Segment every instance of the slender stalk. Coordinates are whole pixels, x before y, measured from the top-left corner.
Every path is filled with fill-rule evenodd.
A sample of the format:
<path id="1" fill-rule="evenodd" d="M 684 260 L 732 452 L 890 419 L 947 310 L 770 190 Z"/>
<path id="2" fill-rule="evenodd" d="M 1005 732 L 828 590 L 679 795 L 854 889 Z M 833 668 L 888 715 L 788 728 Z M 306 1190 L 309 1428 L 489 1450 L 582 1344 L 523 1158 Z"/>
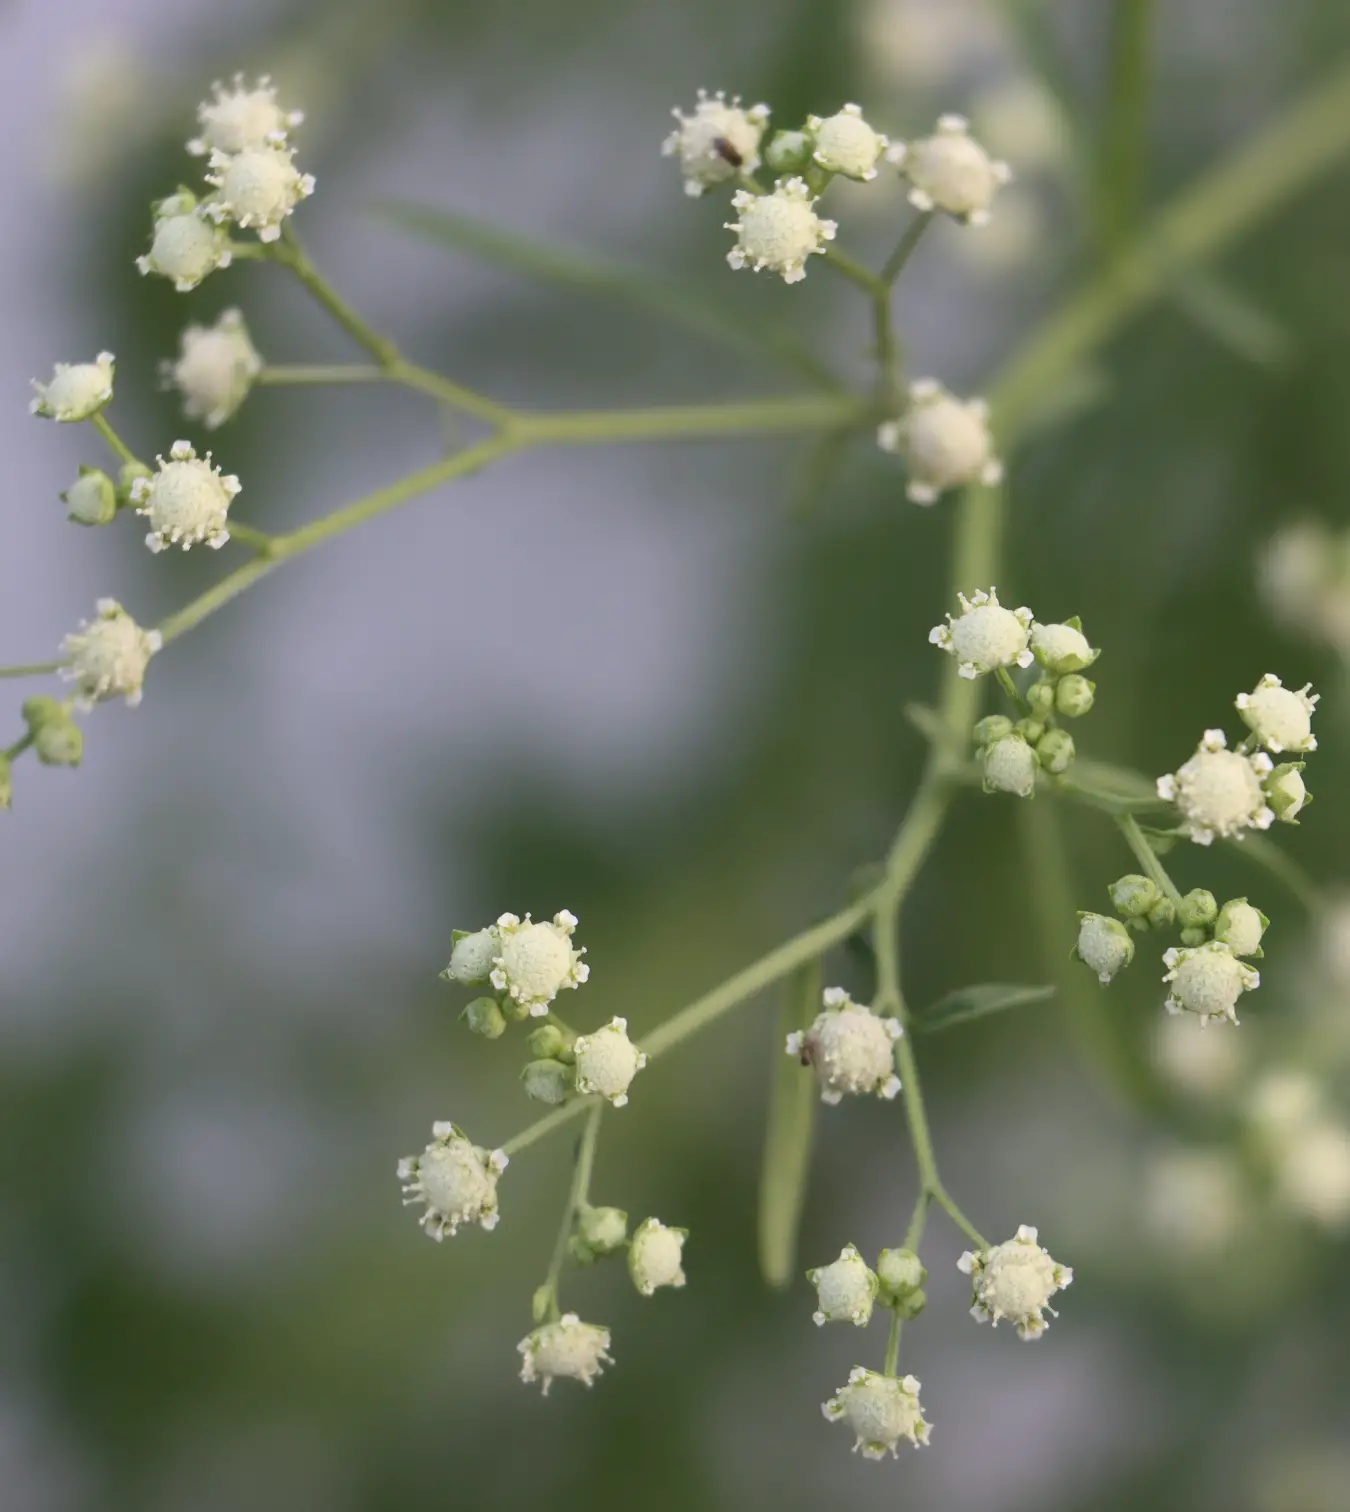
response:
<path id="1" fill-rule="evenodd" d="M 270 257 L 291 270 L 314 298 L 333 318 L 352 339 L 370 354 L 381 368 L 390 368 L 399 358 L 397 347 L 393 342 L 376 331 L 348 304 L 316 269 L 288 221 L 284 229 L 283 239 L 270 245 Z"/>
<path id="2" fill-rule="evenodd" d="M 816 395 L 701 405 L 671 406 L 642 409 L 518 415 L 508 429 L 523 444 L 592 444 L 598 442 L 641 441 L 743 434 L 826 430 L 849 424 L 864 425 L 874 415 L 871 404 L 850 395 Z"/>
<path id="3" fill-rule="evenodd" d="M 893 1377 L 897 1375 L 902 1328 L 902 1319 L 899 1310 L 893 1310 L 890 1323 L 883 1371 L 886 1376 Z"/>
<path id="4" fill-rule="evenodd" d="M 116 432 L 104 413 L 100 410 L 90 417 L 90 422 L 103 438 L 113 452 L 123 464 L 136 464 L 140 461 L 135 454 Z"/>
<path id="5" fill-rule="evenodd" d="M 1182 901 L 1180 893 L 1141 829 L 1137 819 L 1129 812 L 1115 815 L 1117 825 L 1134 855 L 1147 875 L 1154 881 L 1174 906 L 1179 907 Z"/>
<path id="6" fill-rule="evenodd" d="M 1106 103 L 1098 156 L 1097 189 L 1097 233 L 1101 253 L 1106 259 L 1118 254 L 1135 230 L 1141 208 L 1146 169 L 1147 111 L 1150 76 L 1152 30 L 1156 9 L 1155 0 L 1113 0 L 1106 89 Z"/>
<path id="7" fill-rule="evenodd" d="M 232 519 L 229 523 L 230 538 L 240 544 L 248 547 L 258 554 L 264 556 L 270 555 L 275 547 L 277 538 L 268 533 Z"/>
<path id="8" fill-rule="evenodd" d="M 1013 704 L 1019 715 L 1025 716 L 1030 713 L 1030 709 L 1022 695 L 1017 688 L 1008 669 L 1003 666 L 996 668 L 996 676 L 1001 688 Z"/>
<path id="9" fill-rule="evenodd" d="M 930 1195 L 927 1187 L 921 1185 L 903 1243 L 904 1248 L 911 1251 L 916 1251 L 921 1241 L 926 1224 L 929 1207 Z"/>
<path id="10" fill-rule="evenodd" d="M 826 263 L 869 295 L 874 296 L 885 287 L 882 279 L 854 258 L 832 244 L 827 246 L 823 255 Z"/>
<path id="11" fill-rule="evenodd" d="M 0 753 L 5 760 L 11 761 L 17 758 L 33 745 L 36 737 L 33 732 L 29 731 Z"/>
<path id="12" fill-rule="evenodd" d="M 544 1285 L 547 1289 L 549 1318 L 555 1320 L 559 1317 L 558 1284 L 568 1251 L 568 1243 L 573 1231 L 577 1212 L 587 1202 L 604 1100 L 596 1098 L 591 1102 L 587 1122 L 578 1144 L 571 1185 Z"/>
<path id="13" fill-rule="evenodd" d="M 256 385 L 266 387 L 360 384 L 388 381 L 389 373 L 381 366 L 353 364 L 282 364 L 266 366 L 254 379 Z"/>
<path id="14" fill-rule="evenodd" d="M 41 663 L 0 667 L 0 678 L 17 678 L 49 674 L 57 671 L 66 664 L 64 660 L 57 660 Z"/>
<path id="15" fill-rule="evenodd" d="M 905 267 L 934 219 L 934 212 L 922 212 L 913 220 L 884 264 L 879 275 L 881 281 L 889 286 L 894 284 Z"/>
<path id="16" fill-rule="evenodd" d="M 388 372 L 390 379 L 404 386 L 429 395 L 439 401 L 485 421 L 498 428 L 504 428 L 512 424 L 517 414 L 510 408 L 440 374 L 401 358 L 390 365 Z"/>

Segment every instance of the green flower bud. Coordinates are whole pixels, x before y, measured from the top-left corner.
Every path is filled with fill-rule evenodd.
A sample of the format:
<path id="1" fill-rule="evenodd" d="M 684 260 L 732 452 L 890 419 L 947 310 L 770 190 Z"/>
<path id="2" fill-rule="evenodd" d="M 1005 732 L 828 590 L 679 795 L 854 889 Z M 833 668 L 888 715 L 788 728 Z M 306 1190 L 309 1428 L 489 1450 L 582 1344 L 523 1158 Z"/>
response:
<path id="1" fill-rule="evenodd" d="M 1080 929 L 1072 955 L 1080 960 L 1096 973 L 1100 982 L 1105 985 L 1132 960 L 1135 949 L 1134 942 L 1125 926 L 1117 919 L 1088 912 L 1080 913 Z"/>
<path id="2" fill-rule="evenodd" d="M 988 747 L 1012 733 L 1014 727 L 1012 719 L 1000 714 L 985 716 L 975 724 L 973 731 L 974 742 L 979 747 Z"/>
<path id="3" fill-rule="evenodd" d="M 1032 746 L 1036 745 L 1046 733 L 1046 727 L 1043 721 L 1033 718 L 1023 718 L 1017 722 L 1014 728 L 1017 733 Z"/>
<path id="4" fill-rule="evenodd" d="M 983 760 L 984 788 L 986 792 L 1002 791 L 1025 797 L 1031 796 L 1034 791 L 1037 764 L 1034 751 L 1020 734 L 1013 733 L 986 748 Z"/>
<path id="5" fill-rule="evenodd" d="M 1306 788 L 1301 775 L 1304 768 L 1304 762 L 1279 764 L 1265 779 L 1263 785 L 1266 801 L 1278 820 L 1287 823 L 1296 824 L 1298 814 L 1314 800 Z"/>
<path id="6" fill-rule="evenodd" d="M 916 1293 L 920 1294 L 928 1272 L 913 1249 L 883 1249 L 878 1258 L 876 1269 L 879 1285 L 879 1297 L 884 1306 L 897 1307 Z"/>
<path id="7" fill-rule="evenodd" d="M 1207 930 L 1201 926 L 1185 926 L 1180 933 L 1180 939 L 1183 946 L 1194 948 L 1206 943 L 1209 937 Z"/>
<path id="8" fill-rule="evenodd" d="M 1055 707 L 1063 717 L 1076 718 L 1085 715 L 1092 709 L 1095 699 L 1095 683 L 1079 674 L 1071 674 L 1062 678 L 1056 686 Z"/>
<path id="9" fill-rule="evenodd" d="M 0 810 L 6 810 L 10 808 L 12 801 L 12 779 L 11 764 L 8 758 L 0 753 Z"/>
<path id="10" fill-rule="evenodd" d="M 1189 928 L 1206 927 L 1214 923 L 1218 915 L 1218 906 L 1213 894 L 1207 890 L 1196 888 L 1184 895 L 1177 910 L 1177 917 L 1184 929 Z"/>
<path id="11" fill-rule="evenodd" d="M 573 1059 L 572 1046 L 576 1037 L 574 1033 L 554 1024 L 544 1024 L 528 1035 L 527 1043 L 532 1054 L 537 1058 L 555 1060 L 570 1063 Z"/>
<path id="12" fill-rule="evenodd" d="M 452 931 L 452 953 L 449 963 L 440 975 L 442 979 L 465 985 L 480 985 L 487 982 L 491 974 L 495 959 L 500 954 L 501 946 L 498 931 L 493 927 L 474 932 Z"/>
<path id="13" fill-rule="evenodd" d="M 557 1061 L 549 1059 L 538 1059 L 526 1065 L 519 1076 L 526 1092 L 530 1098 L 550 1106 L 561 1105 L 573 1089 L 574 1081 L 573 1069 Z"/>
<path id="14" fill-rule="evenodd" d="M 612 1207 L 593 1207 L 588 1204 L 580 1209 L 576 1218 L 575 1230 L 569 1241 L 569 1251 L 578 1263 L 587 1264 L 622 1249 L 627 1242 L 628 1230 L 628 1214 L 622 1210 Z"/>
<path id="15" fill-rule="evenodd" d="M 1172 928 L 1176 921 L 1176 909 L 1170 899 L 1163 897 L 1149 910 L 1147 918 L 1150 926 L 1154 929 L 1163 930 Z"/>
<path id="16" fill-rule="evenodd" d="M 1056 699 L 1056 686 L 1053 681 L 1042 679 L 1031 684 L 1024 695 L 1032 716 L 1043 720 L 1054 708 Z"/>
<path id="17" fill-rule="evenodd" d="M 764 157 L 767 167 L 777 174 L 793 173 L 804 167 L 811 159 L 813 148 L 813 141 L 804 131 L 778 131 L 766 147 Z"/>
<path id="18" fill-rule="evenodd" d="M 484 996 L 473 1000 L 464 1010 L 460 1016 L 472 1032 L 491 1040 L 497 1039 L 505 1032 L 507 1021 L 498 1002 L 493 998 Z"/>
<path id="19" fill-rule="evenodd" d="M 28 727 L 30 733 L 35 734 L 43 725 L 63 720 L 69 717 L 67 711 L 59 700 L 45 695 L 36 695 L 25 700 L 21 708 L 21 716 Z"/>
<path id="20" fill-rule="evenodd" d="M 1214 938 L 1228 945 L 1234 954 L 1241 957 L 1262 957 L 1261 943 L 1264 933 L 1269 926 L 1269 919 L 1243 897 L 1225 902 L 1214 925 Z"/>
<path id="21" fill-rule="evenodd" d="M 67 504 L 69 520 L 87 526 L 103 525 L 111 522 L 116 516 L 118 504 L 116 487 L 107 473 L 99 469 L 81 466 L 76 482 L 59 496 Z"/>
<path id="22" fill-rule="evenodd" d="M 1108 889 L 1112 903 L 1118 913 L 1126 919 L 1143 917 L 1149 914 L 1162 897 L 1160 891 L 1153 879 L 1141 874 L 1126 874 L 1111 884 Z"/>
<path id="23" fill-rule="evenodd" d="M 1048 730 L 1036 745 L 1037 758 L 1044 769 L 1054 775 L 1059 775 L 1065 772 L 1073 762 L 1075 755 L 1075 744 L 1073 738 L 1068 732 L 1061 729 Z"/>
<path id="24" fill-rule="evenodd" d="M 1075 617 L 1061 624 L 1033 624 L 1031 632 L 1031 645 L 1037 659 L 1053 676 L 1078 673 L 1095 661 L 1100 652 L 1090 646 L 1081 629 L 1081 621 Z"/>
<path id="25" fill-rule="evenodd" d="M 83 731 L 64 711 L 59 719 L 49 719 L 39 724 L 34 731 L 34 749 L 38 759 L 43 765 L 76 767 L 81 763 L 84 745 Z"/>
<path id="26" fill-rule="evenodd" d="M 903 1319 L 910 1320 L 920 1315 L 926 1307 L 926 1292 L 921 1288 L 909 1293 L 895 1304 L 895 1310 Z"/>

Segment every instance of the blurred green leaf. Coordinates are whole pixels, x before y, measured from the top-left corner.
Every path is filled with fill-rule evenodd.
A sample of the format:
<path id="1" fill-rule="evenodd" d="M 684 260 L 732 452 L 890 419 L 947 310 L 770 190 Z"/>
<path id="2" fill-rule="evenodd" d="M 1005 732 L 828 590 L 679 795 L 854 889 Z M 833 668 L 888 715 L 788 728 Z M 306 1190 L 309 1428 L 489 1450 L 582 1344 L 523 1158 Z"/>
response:
<path id="1" fill-rule="evenodd" d="M 784 1053 L 784 1041 L 790 1033 L 810 1027 L 820 1002 L 821 966 L 816 960 L 795 973 L 786 984 L 779 1025 L 771 1049 L 772 1083 L 759 1195 L 759 1248 L 761 1268 L 768 1285 L 781 1289 L 789 1284 L 795 1269 L 797 1240 L 809 1168 L 817 1093 L 815 1077 L 804 1074 L 796 1059 Z"/>
<path id="2" fill-rule="evenodd" d="M 839 383 L 792 330 L 748 316 L 743 310 L 693 291 L 672 280 L 547 245 L 456 212 L 402 202 L 379 202 L 373 207 L 376 215 L 411 233 L 538 282 L 556 284 L 604 295 L 648 310 L 703 337 L 774 358 L 823 388 L 838 389 Z"/>
<path id="3" fill-rule="evenodd" d="M 1045 1001 L 1054 995 L 1055 989 L 1049 985 L 1032 986 L 1011 984 L 989 983 L 965 987 L 948 994 L 914 1016 L 914 1027 L 925 1032 L 935 1032 L 972 1020 L 1015 1008 Z"/>

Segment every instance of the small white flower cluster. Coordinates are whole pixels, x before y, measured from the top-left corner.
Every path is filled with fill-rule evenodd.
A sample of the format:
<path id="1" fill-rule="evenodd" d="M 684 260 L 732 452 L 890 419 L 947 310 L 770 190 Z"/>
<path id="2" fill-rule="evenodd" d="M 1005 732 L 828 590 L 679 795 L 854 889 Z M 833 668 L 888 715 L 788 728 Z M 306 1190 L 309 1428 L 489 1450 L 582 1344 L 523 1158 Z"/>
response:
<path id="1" fill-rule="evenodd" d="M 52 379 L 48 383 L 32 380 L 34 396 L 29 405 L 31 413 L 65 423 L 78 422 L 93 419 L 112 398 L 115 364 L 114 354 L 105 350 L 98 354 L 93 362 L 72 364 L 56 363 Z"/>
<path id="2" fill-rule="evenodd" d="M 823 991 L 823 1009 L 808 1030 L 792 1032 L 786 1038 L 786 1052 L 814 1070 L 821 1087 L 821 1101 L 837 1105 L 845 1095 L 875 1095 L 890 1101 L 902 1088 L 894 1067 L 894 1043 L 904 1032 L 898 1020 L 875 1014 L 870 1008 L 856 1004 L 842 988 L 832 987 Z"/>
<path id="3" fill-rule="evenodd" d="M 960 613 L 954 616 L 948 613 L 946 623 L 933 627 L 928 640 L 957 659 L 959 675 L 972 680 L 1001 668 L 1030 666 L 1035 657 L 1030 643 L 1034 616 L 1029 608 L 1008 609 L 999 603 L 996 587 L 986 591 L 977 591 L 969 599 L 959 592 Z"/>
<path id="4" fill-rule="evenodd" d="M 909 405 L 902 416 L 882 423 L 876 434 L 880 449 L 903 457 L 910 475 L 906 493 L 910 500 L 923 506 L 933 505 L 944 491 L 976 482 L 991 486 L 1001 482 L 1003 471 L 990 429 L 988 404 L 982 399 L 959 400 L 934 379 L 926 378 L 913 382 L 908 389 Z"/>
<path id="5" fill-rule="evenodd" d="M 589 1388 L 603 1371 L 603 1365 L 614 1363 L 608 1352 L 611 1341 L 609 1330 L 603 1326 L 582 1322 L 576 1313 L 567 1313 L 557 1320 L 540 1325 L 520 1342 L 518 1349 L 522 1356 L 521 1380 L 529 1384 L 539 1379 L 543 1395 L 547 1396 L 553 1380 L 559 1378 L 576 1379 Z"/>
<path id="6" fill-rule="evenodd" d="M 1038 1229 L 1022 1224 L 1013 1239 L 979 1252 L 965 1252 L 958 1262 L 958 1268 L 973 1279 L 972 1317 L 995 1326 L 1005 1319 L 1013 1324 L 1020 1338 L 1027 1342 L 1041 1337 L 1047 1326 L 1044 1314 L 1057 1315 L 1049 1305 L 1051 1297 L 1072 1284 L 1073 1270 L 1056 1262 L 1038 1242 Z"/>
<path id="7" fill-rule="evenodd" d="M 88 709 L 96 702 L 122 696 L 130 708 L 141 702 L 143 681 L 150 658 L 162 648 L 163 638 L 157 630 L 143 630 L 117 601 L 107 597 L 97 600 L 95 620 L 82 622 L 78 630 L 67 635 L 60 648 L 70 660 L 61 675 L 75 684 L 75 707 Z"/>
<path id="8" fill-rule="evenodd" d="M 865 1459 L 882 1460 L 887 1453 L 898 1458 L 898 1446 L 902 1437 L 918 1448 L 928 1444 L 932 1427 L 924 1417 L 919 1397 L 921 1383 L 912 1375 L 901 1377 L 887 1376 L 860 1366 L 851 1370 L 847 1383 L 821 1406 L 827 1421 L 844 1421 L 855 1435 L 854 1452 L 861 1451 Z"/>
<path id="9" fill-rule="evenodd" d="M 138 513 L 146 518 L 151 528 L 145 542 L 153 553 L 175 545 L 185 550 L 198 543 L 218 550 L 230 539 L 227 524 L 228 511 L 241 486 L 236 475 L 223 475 L 219 466 L 213 466 L 210 452 L 200 459 L 190 441 L 178 440 L 172 445 L 167 463 L 162 456 L 156 458 L 158 469 L 154 475 L 135 478 L 129 493 Z"/>
<path id="10" fill-rule="evenodd" d="M 207 429 L 216 429 L 230 419 L 241 405 L 265 363 L 252 341 L 241 312 L 235 307 L 224 310 L 210 328 L 193 323 L 184 328 L 180 337 L 180 354 L 177 360 L 165 360 L 160 367 L 164 386 L 175 388 L 183 395 L 185 416 L 201 420 Z"/>
<path id="11" fill-rule="evenodd" d="M 457 1126 L 449 1122 L 434 1122 L 431 1141 L 421 1154 L 400 1158 L 396 1172 L 403 1185 L 405 1205 L 421 1204 L 424 1210 L 419 1221 L 429 1236 L 438 1241 L 456 1234 L 460 1225 L 474 1223 L 489 1231 L 498 1223 L 497 1183 L 509 1160 L 502 1150 L 489 1151 L 473 1144 Z"/>

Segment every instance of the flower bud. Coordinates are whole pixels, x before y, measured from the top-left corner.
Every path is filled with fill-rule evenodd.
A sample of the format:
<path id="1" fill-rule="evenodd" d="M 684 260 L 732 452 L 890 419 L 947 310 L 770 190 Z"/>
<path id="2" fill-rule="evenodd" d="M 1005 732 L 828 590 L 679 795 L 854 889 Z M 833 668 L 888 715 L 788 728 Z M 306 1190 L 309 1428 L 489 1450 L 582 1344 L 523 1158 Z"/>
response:
<path id="1" fill-rule="evenodd" d="M 594 1207 L 587 1204 L 580 1208 L 576 1217 L 575 1230 L 569 1241 L 569 1250 L 574 1260 L 581 1264 L 590 1264 L 596 1259 L 615 1253 L 627 1244 L 628 1230 L 628 1213 L 614 1207 Z"/>
<path id="2" fill-rule="evenodd" d="M 1095 683 L 1076 673 L 1061 678 L 1055 689 L 1055 706 L 1058 713 L 1066 718 L 1076 718 L 1087 714 L 1092 709 L 1095 699 Z"/>
<path id="3" fill-rule="evenodd" d="M 1167 897 L 1161 897 L 1149 911 L 1147 916 L 1149 925 L 1154 929 L 1163 930 L 1172 928 L 1176 921 L 1176 912 L 1175 905 Z"/>
<path id="4" fill-rule="evenodd" d="M 879 1285 L 879 1296 L 884 1305 L 894 1307 L 921 1290 L 928 1274 L 916 1253 L 908 1248 L 882 1249 L 878 1258 L 876 1272 Z"/>
<path id="5" fill-rule="evenodd" d="M 1014 733 L 986 749 L 983 760 L 984 790 L 988 792 L 1003 791 L 1022 797 L 1030 797 L 1034 792 L 1037 764 L 1034 750 L 1020 734 Z"/>
<path id="6" fill-rule="evenodd" d="M 538 1059 L 527 1064 L 519 1075 L 526 1094 L 532 1099 L 550 1106 L 560 1106 L 574 1087 L 574 1069 L 552 1059 Z"/>
<path id="7" fill-rule="evenodd" d="M 607 1327 L 582 1322 L 576 1314 L 566 1313 L 557 1321 L 543 1324 L 521 1341 L 517 1348 L 522 1356 L 521 1380 L 528 1383 L 540 1380 L 544 1396 L 555 1378 L 572 1378 L 589 1387 L 612 1359 L 608 1353 L 611 1337 Z"/>
<path id="8" fill-rule="evenodd" d="M 45 721 L 36 728 L 34 740 L 34 749 L 38 759 L 44 765 L 77 767 L 81 763 L 84 745 L 83 731 L 64 710 L 60 718 Z"/>
<path id="9" fill-rule="evenodd" d="M 45 384 L 35 379 L 31 382 L 36 395 L 29 404 L 31 413 L 67 423 L 84 421 L 99 413 L 112 398 L 115 362 L 112 352 L 99 352 L 94 362 L 72 364 L 56 363 L 51 381 Z"/>
<path id="10" fill-rule="evenodd" d="M 119 507 L 127 507 L 133 503 L 133 488 L 138 479 L 150 479 L 153 475 L 153 470 L 146 464 L 138 460 L 124 463 L 118 472 L 117 497 Z"/>
<path id="11" fill-rule="evenodd" d="M 60 701 L 47 695 L 36 695 L 25 700 L 21 707 L 21 716 L 28 728 L 29 733 L 35 735 L 42 726 L 65 719 L 68 714 Z"/>
<path id="12" fill-rule="evenodd" d="M 1245 957 L 1262 957 L 1261 940 L 1271 921 L 1244 898 L 1227 901 L 1220 911 L 1214 925 L 1214 938 L 1229 946 L 1235 955 Z"/>
<path id="13" fill-rule="evenodd" d="M 1306 789 L 1301 774 L 1304 768 L 1304 762 L 1279 764 L 1266 778 L 1263 787 L 1267 803 L 1279 821 L 1287 823 L 1297 823 L 1297 815 L 1313 801 L 1312 796 Z"/>
<path id="14" fill-rule="evenodd" d="M 1197 888 L 1183 896 L 1177 910 L 1177 917 L 1183 928 L 1207 927 L 1213 923 L 1218 916 L 1218 906 L 1213 894 L 1207 890 Z"/>
<path id="15" fill-rule="evenodd" d="M 588 1035 L 579 1036 L 574 1043 L 576 1089 L 583 1094 L 604 1096 L 617 1108 L 628 1104 L 628 1090 L 635 1076 L 647 1063 L 647 1056 L 636 1047 L 627 1035 L 627 1020 L 621 1017 L 613 1017 L 609 1024 Z"/>
<path id="16" fill-rule="evenodd" d="M 1042 767 L 1053 775 L 1063 774 L 1073 762 L 1075 755 L 1075 744 L 1073 738 L 1068 732 L 1061 729 L 1054 729 L 1047 732 L 1036 745 L 1036 755 Z"/>
<path id="17" fill-rule="evenodd" d="M 1054 682 L 1044 679 L 1040 679 L 1030 685 L 1024 696 L 1032 715 L 1042 720 L 1055 708 L 1056 696 L 1056 686 Z"/>
<path id="18" fill-rule="evenodd" d="M 481 985 L 489 980 L 495 958 L 500 948 L 497 932 L 493 927 L 473 932 L 452 931 L 452 953 L 449 963 L 440 974 L 441 979 L 471 986 Z"/>
<path id="19" fill-rule="evenodd" d="M 81 466 L 76 482 L 60 495 L 68 510 L 68 518 L 73 522 L 88 526 L 104 525 L 113 521 L 117 511 L 117 494 L 115 485 L 107 473 L 99 469 Z"/>
<path id="20" fill-rule="evenodd" d="M 1072 954 L 1096 973 L 1100 982 L 1105 985 L 1132 960 L 1135 947 L 1128 930 L 1119 920 L 1089 912 L 1080 913 L 1079 935 Z"/>
<path id="21" fill-rule="evenodd" d="M 531 1052 L 536 1058 L 555 1060 L 571 1063 L 574 1058 L 572 1048 L 576 1037 L 574 1033 L 556 1024 L 545 1024 L 532 1032 L 526 1039 Z"/>
<path id="22" fill-rule="evenodd" d="M 1190 947 L 1197 947 L 1205 943 L 1209 936 L 1207 930 L 1201 926 L 1189 926 L 1181 928 L 1180 939 L 1183 946 Z"/>
<path id="23" fill-rule="evenodd" d="M 919 1316 L 926 1308 L 927 1303 L 926 1292 L 920 1288 L 907 1294 L 894 1304 L 894 1309 L 902 1319 L 911 1320 Z"/>
<path id="24" fill-rule="evenodd" d="M 1079 673 L 1095 661 L 1100 652 L 1090 646 L 1081 629 L 1081 623 L 1076 617 L 1062 624 L 1034 624 L 1031 631 L 1031 644 L 1038 660 L 1053 677 Z"/>
<path id="25" fill-rule="evenodd" d="M 810 116 L 807 123 L 814 146 L 814 162 L 830 173 L 839 173 L 858 181 L 867 181 L 876 177 L 878 163 L 889 145 L 886 137 L 877 132 L 866 122 L 858 105 L 846 103 L 837 114 L 827 118 Z"/>
<path id="26" fill-rule="evenodd" d="M 460 1016 L 466 1023 L 470 1031 L 491 1040 L 499 1038 L 505 1031 L 507 1022 L 499 1004 L 495 999 L 486 996 L 475 999 L 465 1008 Z"/>
<path id="27" fill-rule="evenodd" d="M 1014 727 L 1015 732 L 1031 745 L 1035 746 L 1046 733 L 1046 726 L 1044 722 L 1035 718 L 1023 718 L 1018 720 Z"/>
<path id="28" fill-rule="evenodd" d="M 1013 721 L 1005 715 L 995 714 L 980 719 L 973 728 L 973 740 L 978 747 L 990 746 L 1011 734 L 1014 728 Z"/>
<path id="29" fill-rule="evenodd" d="M 1145 917 L 1161 898 L 1160 890 L 1150 877 L 1140 874 L 1126 874 L 1111 884 L 1108 889 L 1113 906 L 1122 917 L 1127 919 Z"/>
<path id="30" fill-rule="evenodd" d="M 629 1249 L 628 1263 L 631 1277 L 638 1291 L 645 1296 L 651 1296 L 657 1288 L 668 1286 L 681 1289 L 687 1282 L 682 1266 L 683 1247 L 689 1232 L 684 1229 L 668 1227 L 657 1218 L 649 1217 L 640 1224 L 634 1234 Z"/>
<path id="31" fill-rule="evenodd" d="M 878 1277 L 868 1266 L 854 1245 L 845 1245 L 836 1262 L 807 1271 L 807 1278 L 817 1291 L 818 1305 L 812 1319 L 819 1327 L 830 1321 L 846 1321 L 863 1328 L 870 1321 L 878 1291 Z"/>
<path id="32" fill-rule="evenodd" d="M 1162 981 L 1171 985 L 1165 1006 L 1169 1012 L 1193 1011 L 1204 1025 L 1214 1021 L 1237 1023 L 1236 1004 L 1242 993 L 1256 989 L 1261 984 L 1258 972 L 1239 960 L 1227 944 L 1213 939 L 1197 947 L 1166 950 L 1163 960 L 1168 970 Z"/>
<path id="33" fill-rule="evenodd" d="M 812 140 L 804 131 L 778 131 L 768 144 L 764 154 L 765 163 L 775 174 L 790 174 L 798 171 L 809 163 L 812 153 Z"/>

